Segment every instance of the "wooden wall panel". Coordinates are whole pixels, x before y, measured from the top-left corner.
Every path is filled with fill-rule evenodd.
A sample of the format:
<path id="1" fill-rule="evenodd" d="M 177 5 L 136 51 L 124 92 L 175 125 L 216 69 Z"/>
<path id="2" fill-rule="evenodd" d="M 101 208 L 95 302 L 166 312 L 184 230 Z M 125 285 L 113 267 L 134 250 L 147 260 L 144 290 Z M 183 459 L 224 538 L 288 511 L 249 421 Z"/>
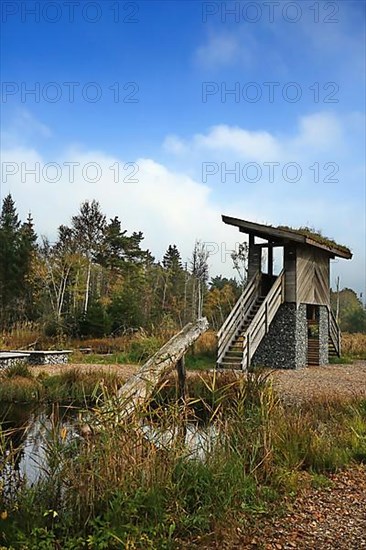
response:
<path id="1" fill-rule="evenodd" d="M 328 257 L 321 253 L 317 252 L 316 256 L 314 275 L 314 279 L 315 301 L 317 304 L 326 305 L 330 304 L 330 266 L 329 257 Z"/>
<path id="2" fill-rule="evenodd" d="M 325 305 L 329 303 L 329 255 L 309 246 L 307 247 L 298 247 L 297 251 L 296 274 L 297 295 L 296 298 L 297 304 L 302 303 L 320 305 Z"/>

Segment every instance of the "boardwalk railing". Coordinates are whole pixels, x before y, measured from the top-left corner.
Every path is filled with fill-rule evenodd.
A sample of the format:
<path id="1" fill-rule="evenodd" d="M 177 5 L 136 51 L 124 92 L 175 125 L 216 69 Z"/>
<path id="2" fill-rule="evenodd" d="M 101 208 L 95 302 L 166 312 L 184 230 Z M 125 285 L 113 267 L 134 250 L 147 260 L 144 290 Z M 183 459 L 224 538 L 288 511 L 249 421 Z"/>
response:
<path id="1" fill-rule="evenodd" d="M 283 270 L 276 280 L 252 321 L 250 325 L 244 334 L 243 345 L 242 369 L 246 370 L 249 368 L 251 360 L 262 339 L 268 331 L 269 327 L 277 312 L 280 306 L 284 301 L 284 272 Z"/>
<path id="2" fill-rule="evenodd" d="M 337 355 L 340 356 L 341 352 L 341 332 L 339 326 L 333 313 L 330 307 L 328 306 L 327 305 L 328 312 L 329 332 L 329 336 Z"/>
<path id="3" fill-rule="evenodd" d="M 228 316 L 218 332 L 218 354 L 217 363 L 220 364 L 226 353 L 229 348 L 236 339 L 242 328 L 246 318 L 255 302 L 259 296 L 261 283 L 261 274 L 257 273 L 248 283 Z"/>

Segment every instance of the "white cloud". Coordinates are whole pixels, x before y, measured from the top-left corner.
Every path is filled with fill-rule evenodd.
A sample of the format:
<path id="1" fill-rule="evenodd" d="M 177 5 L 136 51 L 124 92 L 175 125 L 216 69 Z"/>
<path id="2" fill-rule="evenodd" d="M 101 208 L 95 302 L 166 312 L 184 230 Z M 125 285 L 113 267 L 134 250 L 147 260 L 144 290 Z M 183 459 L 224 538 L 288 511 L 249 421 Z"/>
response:
<path id="1" fill-rule="evenodd" d="M 247 34 L 245 44 L 243 42 L 243 37 L 237 34 L 229 33 L 222 33 L 210 32 L 206 42 L 198 48 L 195 55 L 197 63 L 202 67 L 209 69 L 218 69 L 230 65 L 234 65 L 237 63 L 248 66 L 252 63 L 254 54 L 256 48 L 256 44 L 253 38 Z"/>
<path id="2" fill-rule="evenodd" d="M 118 215 L 128 232 L 142 230 L 146 238 L 144 244 L 160 259 L 169 244 L 176 243 L 185 262 L 189 257 L 196 239 L 211 243 L 225 244 L 228 250 L 233 248 L 237 239 L 236 233 L 222 224 L 220 207 L 211 201 L 209 188 L 182 173 L 172 171 L 151 159 L 136 159 L 135 167 L 126 166 L 124 160 L 113 157 L 99 151 L 92 152 L 70 151 L 51 162 L 57 163 L 60 179 L 56 182 L 48 181 L 56 177 L 57 170 L 52 167 L 46 168 L 51 159 L 46 159 L 33 149 L 16 148 L 2 151 L 3 173 L 9 162 L 14 163 L 19 169 L 13 176 L 7 175 L 2 196 L 11 191 L 23 220 L 30 209 L 39 234 L 45 234 L 54 239 L 58 225 L 69 223 L 71 216 L 75 214 L 81 202 L 87 199 L 95 199 L 99 201 L 104 212 L 110 217 Z M 231 274 L 231 260 L 227 257 L 228 265 L 222 267 L 220 254 L 212 258 L 216 272 L 227 271 Z M 100 177 L 97 182 L 87 181 L 95 178 L 98 169 Z M 39 162 L 37 174 L 24 172 L 34 170 Z M 71 173 L 71 162 L 74 167 L 73 177 L 69 177 Z M 13 171 L 13 164 L 7 169 Z M 138 179 L 134 184 L 130 179 Z"/>
<path id="3" fill-rule="evenodd" d="M 15 163 L 18 171 L 12 176 L 8 175 L 2 186 L 2 196 L 10 191 L 15 198 L 22 219 L 32 210 L 38 233 L 55 238 L 57 226 L 68 223 L 82 201 L 95 198 L 100 201 L 103 211 L 110 217 L 118 215 L 127 231 L 142 230 L 145 236 L 144 243 L 157 258 L 161 258 L 168 245 L 176 243 L 186 262 L 197 238 L 210 243 L 216 254 L 211 257 L 212 272 L 233 276 L 229 251 L 244 238 L 237 230 L 221 223 L 222 213 L 264 223 L 314 226 L 323 230 L 325 234 L 353 248 L 356 260 L 334 264 L 333 274 L 341 273 L 343 284 L 362 290 L 364 247 L 364 195 L 353 194 L 361 174 L 361 167 L 354 165 L 352 157 L 344 168 L 345 174 L 339 185 L 314 184 L 307 181 L 291 185 L 278 179 L 272 184 L 239 185 L 202 183 L 198 174 L 194 175 L 193 165 L 209 158 L 263 162 L 277 160 L 298 160 L 308 167 L 310 159 L 321 153 L 329 160 L 337 160 L 343 150 L 345 141 L 351 148 L 359 133 L 349 133 L 349 127 L 361 130 L 360 119 L 356 114 L 340 119 L 329 113 L 318 113 L 300 119 L 292 135 L 276 135 L 266 131 L 218 125 L 184 140 L 172 135 L 165 142 L 165 150 L 176 152 L 182 165 L 173 168 L 156 160 L 142 157 L 134 161 L 136 166 L 126 165 L 124 159 L 111 156 L 103 151 L 84 151 L 74 148 L 66 150 L 53 159 L 45 158 L 37 148 L 8 146 L 2 153 L 3 173 L 6 165 L 12 172 L 15 166 L 3 164 L 7 162 Z M 51 181 L 56 171 L 54 166 L 45 166 L 52 161 L 60 166 L 59 181 Z M 39 162 L 39 177 L 24 170 L 33 170 Z M 70 177 L 70 163 L 74 163 L 74 178 Z M 92 181 L 98 167 L 99 178 Z"/>
<path id="4" fill-rule="evenodd" d="M 196 134 L 189 140 L 183 140 L 176 136 L 169 136 L 164 143 L 164 149 L 173 154 L 180 155 L 214 152 L 222 157 L 236 155 L 238 161 L 244 159 L 263 162 L 268 161 L 290 160 L 294 161 L 298 158 L 306 156 L 310 152 L 316 151 L 316 153 L 333 151 L 335 147 L 339 147 L 343 144 L 344 124 L 335 114 L 327 112 L 319 112 L 309 115 L 300 117 L 292 135 L 287 135 L 271 133 L 265 130 L 248 130 L 244 128 L 222 124 L 211 127 L 205 134 Z"/>
<path id="5" fill-rule="evenodd" d="M 178 137 L 179 136 L 174 135 L 170 135 L 165 138 L 163 145 L 164 150 L 168 152 L 176 155 L 180 155 L 185 153 L 186 151 L 187 153 L 187 147 L 183 140 Z"/>
<path id="6" fill-rule="evenodd" d="M 18 147 L 20 143 L 25 144 L 37 138 L 46 139 L 51 137 L 52 135 L 50 128 L 40 121 L 31 113 L 26 108 L 20 108 L 16 113 L 12 121 L 11 129 L 1 130 L 1 141 L 4 146 Z"/>
<path id="7" fill-rule="evenodd" d="M 342 124 L 339 118 L 333 114 L 328 112 L 320 112 L 301 117 L 299 121 L 299 131 L 294 142 L 295 147 L 299 149 L 304 147 L 320 150 L 329 150 L 330 147 L 341 146 L 342 142 L 343 131 Z"/>

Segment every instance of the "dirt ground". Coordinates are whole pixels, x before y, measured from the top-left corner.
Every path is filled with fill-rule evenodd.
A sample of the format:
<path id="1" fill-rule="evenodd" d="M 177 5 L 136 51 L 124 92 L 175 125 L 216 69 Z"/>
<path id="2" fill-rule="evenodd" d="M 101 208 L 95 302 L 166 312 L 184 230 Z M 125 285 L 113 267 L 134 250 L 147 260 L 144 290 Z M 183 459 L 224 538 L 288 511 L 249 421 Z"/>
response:
<path id="1" fill-rule="evenodd" d="M 281 515 L 258 517 L 248 525 L 239 527 L 228 537 L 224 532 L 219 534 L 215 540 L 196 546 L 201 550 L 359 550 L 366 549 L 366 465 L 355 465 L 337 473 L 329 475 L 329 486 L 318 488 L 308 486 L 302 490 L 295 500 L 283 503 L 285 512 Z"/>

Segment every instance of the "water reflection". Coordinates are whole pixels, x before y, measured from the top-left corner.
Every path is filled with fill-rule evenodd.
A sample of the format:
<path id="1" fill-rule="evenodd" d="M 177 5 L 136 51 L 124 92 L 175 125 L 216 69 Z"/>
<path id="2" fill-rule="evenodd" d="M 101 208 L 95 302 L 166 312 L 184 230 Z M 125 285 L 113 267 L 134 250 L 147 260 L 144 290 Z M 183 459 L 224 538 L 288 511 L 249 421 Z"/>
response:
<path id="1" fill-rule="evenodd" d="M 21 483 L 31 485 L 37 482 L 44 473 L 54 474 L 61 465 L 57 460 L 57 452 L 63 453 L 69 449 L 74 454 L 78 448 L 78 443 L 83 437 L 87 437 L 83 431 L 90 419 L 88 411 L 76 407 L 55 405 L 47 405 L 1 404 L 0 409 L 0 423 L 3 430 L 7 430 L 6 446 L 0 459 L 4 465 L 9 454 L 13 449 L 13 460 L 8 463 L 5 468 L 0 466 L 0 481 L 3 481 L 8 494 L 15 492 Z M 143 424 L 140 426 L 145 438 L 158 448 L 168 450 L 179 440 L 184 445 L 187 458 L 198 458 L 202 460 L 209 455 L 219 440 L 219 433 L 215 425 L 210 424 L 188 423 L 184 426 L 167 427 L 160 426 L 156 423 Z"/>
<path id="2" fill-rule="evenodd" d="M 14 482 L 16 477 L 17 482 L 24 480 L 29 484 L 34 484 L 48 467 L 47 449 L 59 440 L 68 442 L 79 437 L 77 428 L 80 421 L 80 409 L 72 407 L 64 407 L 56 405 L 37 405 L 13 404 L 0 404 L 0 422 L 2 429 L 7 431 L 6 444 L 1 460 L 4 462 L 9 453 L 13 450 L 12 473 L 7 466 L 3 474 L 7 476 L 7 482 Z"/>

